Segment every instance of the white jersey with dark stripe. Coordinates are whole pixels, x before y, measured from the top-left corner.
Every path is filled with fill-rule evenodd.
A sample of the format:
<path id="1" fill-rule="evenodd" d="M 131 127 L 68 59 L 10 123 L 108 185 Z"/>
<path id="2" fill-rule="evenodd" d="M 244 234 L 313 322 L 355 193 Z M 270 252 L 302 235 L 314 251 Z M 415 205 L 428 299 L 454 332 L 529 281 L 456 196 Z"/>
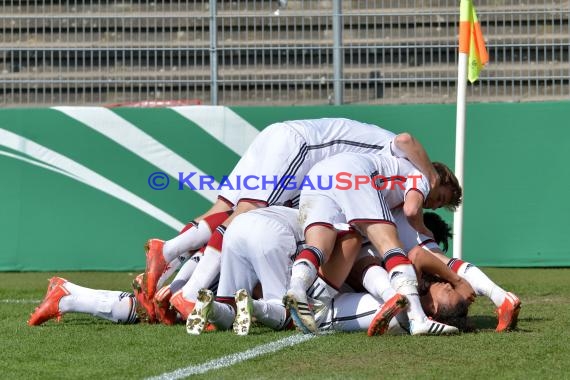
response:
<path id="1" fill-rule="evenodd" d="M 374 125 L 343 118 L 323 118 L 321 119 L 295 120 L 283 122 L 282 124 L 294 129 L 305 141 L 309 150 L 309 154 L 315 162 L 342 152 L 392 154 L 390 147 L 395 135 L 393 132 L 386 130 Z"/>
<path id="2" fill-rule="evenodd" d="M 304 188 L 301 193 L 300 204 L 300 219 L 304 229 L 313 224 L 329 224 L 346 222 L 352 224 L 359 222 L 395 223 L 390 210 L 399 206 L 404 202 L 406 193 L 414 189 L 427 196 L 429 189 L 429 183 L 413 165 L 406 160 L 389 156 L 368 155 L 349 153 L 342 153 L 317 163 L 308 174 L 311 182 L 316 184 L 320 178 L 332 178 L 332 186 L 328 188 Z M 370 183 L 374 178 L 375 186 Z M 357 184 L 358 178 L 362 181 Z"/>
<path id="3" fill-rule="evenodd" d="M 401 153 L 396 148 L 391 147 L 395 134 L 374 125 L 362 123 L 347 119 L 337 118 L 287 121 L 270 125 L 258 135 L 228 177 L 232 184 L 239 183 L 239 179 L 256 176 L 258 181 L 250 181 L 251 187 L 225 188 L 221 190 L 219 196 L 235 206 L 240 201 L 254 201 L 271 205 L 298 205 L 299 185 L 312 166 L 316 163 L 340 153 L 349 152 L 367 154 L 397 155 Z M 263 186 L 262 179 L 274 179 L 279 185 Z"/>

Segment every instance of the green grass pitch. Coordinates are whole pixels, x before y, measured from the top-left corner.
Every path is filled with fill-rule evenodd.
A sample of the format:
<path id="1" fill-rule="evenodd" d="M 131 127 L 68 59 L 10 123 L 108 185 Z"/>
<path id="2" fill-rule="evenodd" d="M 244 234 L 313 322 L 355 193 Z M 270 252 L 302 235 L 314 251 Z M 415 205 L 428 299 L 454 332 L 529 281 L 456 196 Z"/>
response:
<path id="1" fill-rule="evenodd" d="M 319 337 L 219 369 L 213 369 L 192 378 L 243 379 L 282 379 L 286 378 L 329 379 L 570 379 L 570 269 L 514 269 L 484 268 L 485 272 L 501 286 L 517 294 L 522 302 L 518 331 L 501 334 L 494 333 L 496 323 L 493 304 L 481 296 L 471 308 L 470 315 L 478 331 L 457 336 L 439 337 L 386 336 L 370 338 L 364 333 L 338 333 Z M 39 327 L 29 327 L 25 324 L 29 314 L 37 304 L 32 301 L 43 298 L 49 277 L 55 273 L 0 273 L 0 377 L 8 379 L 140 379 L 168 373 L 260 347 L 265 344 L 298 334 L 294 332 L 275 332 L 256 326 L 248 337 L 237 337 L 231 332 L 210 332 L 197 337 L 187 335 L 183 326 L 137 325 L 117 325 L 86 315 L 66 314 L 60 323 L 51 320 Z M 128 290 L 135 273 L 72 272 L 56 274 L 80 285 L 101 289 Z"/>

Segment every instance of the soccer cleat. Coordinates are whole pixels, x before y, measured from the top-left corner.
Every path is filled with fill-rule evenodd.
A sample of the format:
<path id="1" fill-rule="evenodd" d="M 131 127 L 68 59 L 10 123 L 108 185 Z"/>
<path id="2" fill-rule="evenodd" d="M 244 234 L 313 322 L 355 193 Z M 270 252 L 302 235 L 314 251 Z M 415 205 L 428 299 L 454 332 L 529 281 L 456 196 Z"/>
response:
<path id="1" fill-rule="evenodd" d="M 204 288 L 199 290 L 198 295 L 198 299 L 192 312 L 188 317 L 186 323 L 186 329 L 188 334 L 195 335 L 200 335 L 204 328 L 208 322 L 208 317 L 211 312 L 212 308 L 212 303 L 214 299 L 213 291 Z"/>
<path id="2" fill-rule="evenodd" d="M 63 285 L 67 280 L 57 277 L 52 277 L 49 281 L 46 295 L 41 303 L 34 311 L 27 322 L 29 326 L 37 326 L 55 317 L 59 321 L 62 315 L 59 310 L 59 301 L 65 296 L 70 295 L 70 293 Z"/>
<path id="3" fill-rule="evenodd" d="M 149 323 L 156 323 L 157 320 L 156 315 L 154 303 L 148 298 L 146 296 L 143 291 L 143 274 L 138 274 L 132 282 L 132 286 L 136 301 L 136 311 L 138 316 L 141 321 Z"/>
<path id="4" fill-rule="evenodd" d="M 448 325 L 434 321 L 426 317 L 423 321 L 419 321 L 413 320 L 410 321 L 410 335 L 445 335 L 458 334 L 459 332 L 458 328 L 453 326 Z"/>
<path id="5" fill-rule="evenodd" d="M 248 335 L 251 326 L 253 310 L 253 306 L 251 298 L 245 289 L 241 289 L 236 292 L 235 296 L 236 308 L 236 314 L 235 319 L 233 325 L 233 332 L 239 336 L 243 336 Z"/>
<path id="6" fill-rule="evenodd" d="M 505 299 L 500 307 L 495 310 L 498 320 L 498 324 L 496 328 L 496 332 L 501 332 L 515 329 L 517 325 L 518 321 L 518 316 L 520 311 L 521 305 L 519 298 L 511 292 L 507 292 Z"/>
<path id="7" fill-rule="evenodd" d="M 157 239 L 150 239 L 145 243 L 146 259 L 146 267 L 143 279 L 143 291 L 148 299 L 152 300 L 156 292 L 157 285 L 160 278 L 168 266 L 163 255 L 163 251 L 164 241 Z"/>
<path id="8" fill-rule="evenodd" d="M 175 308 L 183 319 L 185 321 L 192 312 L 195 307 L 195 303 L 188 300 L 183 297 L 182 289 L 171 295 L 170 302 L 171 306 Z"/>
<path id="9" fill-rule="evenodd" d="M 409 303 L 406 297 L 400 294 L 396 294 L 385 303 L 379 310 L 375 315 L 372 321 L 369 326 L 367 333 L 368 336 L 383 335 L 389 328 L 391 319 L 397 315 L 407 307 Z"/>
<path id="10" fill-rule="evenodd" d="M 171 307 L 170 300 L 172 296 L 172 293 L 169 286 L 164 286 L 156 293 L 154 299 L 154 303 L 156 315 L 157 320 L 161 323 L 168 325 L 174 325 L 177 320 L 177 313 L 174 307 Z"/>
<path id="11" fill-rule="evenodd" d="M 283 303 L 287 310 L 289 310 L 291 316 L 296 326 L 305 334 L 317 334 L 317 327 L 314 315 L 308 303 L 306 294 L 303 292 L 296 292 L 291 289 L 289 289 L 283 299 Z"/>

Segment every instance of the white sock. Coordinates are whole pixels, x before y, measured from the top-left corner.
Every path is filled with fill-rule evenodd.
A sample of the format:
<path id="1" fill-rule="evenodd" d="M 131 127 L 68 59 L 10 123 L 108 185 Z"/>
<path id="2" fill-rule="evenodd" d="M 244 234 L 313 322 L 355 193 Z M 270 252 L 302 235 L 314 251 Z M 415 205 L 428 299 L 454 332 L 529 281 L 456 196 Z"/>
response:
<path id="1" fill-rule="evenodd" d="M 483 295 L 488 297 L 498 307 L 502 305 L 506 296 L 506 291 L 497 285 L 490 279 L 477 267 L 465 261 L 460 267 L 457 274 L 469 282 L 475 291 L 477 295 Z"/>
<path id="2" fill-rule="evenodd" d="M 292 268 L 292 272 L 290 285 L 290 289 L 306 292 L 317 277 L 317 270 L 311 262 L 307 260 L 301 259 L 302 260 L 295 261 Z"/>
<path id="3" fill-rule="evenodd" d="M 65 313 L 72 312 L 85 313 L 115 322 L 122 323 L 134 323 L 136 319 L 135 302 L 132 294 L 118 291 L 98 290 L 81 287 L 67 281 L 63 286 L 72 294 L 61 298 L 59 306 L 60 312 Z"/>
<path id="4" fill-rule="evenodd" d="M 221 261 L 221 253 L 211 247 L 207 247 L 202 257 L 194 270 L 193 274 L 183 288 L 183 297 L 188 300 L 196 301 L 199 290 L 203 288 L 209 288 L 220 273 Z"/>
<path id="5" fill-rule="evenodd" d="M 189 229 L 188 230 L 172 239 L 165 242 L 163 248 L 163 254 L 166 262 L 170 262 L 179 256 L 189 251 L 194 251 L 200 249 L 203 245 L 207 243 L 211 236 L 212 232 L 208 224 L 203 219 L 196 226 Z"/>
<path id="6" fill-rule="evenodd" d="M 170 284 L 170 289 L 173 294 L 182 288 L 188 281 L 191 277 L 197 266 L 203 254 L 202 252 L 197 252 L 189 258 L 190 259 L 185 262 L 176 275 Z"/>
<path id="7" fill-rule="evenodd" d="M 253 316 L 264 325 L 275 330 L 279 330 L 283 329 L 288 321 L 286 314 L 286 310 L 281 301 L 281 300 L 276 301 L 256 300 L 252 300 L 253 308 Z"/>
<path id="8" fill-rule="evenodd" d="M 410 320 L 424 321 L 427 317 L 422 308 L 417 287 L 418 285 L 416 274 L 412 264 L 402 264 L 400 265 L 396 265 L 389 273 L 390 282 L 397 293 L 403 294 L 408 298 L 409 304 L 408 312 L 407 313 Z"/>
<path id="9" fill-rule="evenodd" d="M 212 304 L 212 311 L 209 317 L 209 322 L 213 323 L 216 327 L 223 330 L 227 330 L 231 328 L 235 317 L 235 311 L 229 304 L 213 301 Z"/>
<path id="10" fill-rule="evenodd" d="M 373 296 L 385 302 L 394 296 L 396 292 L 390 283 L 388 272 L 382 267 L 377 265 L 373 265 L 368 268 L 364 274 L 362 282 L 365 289 Z"/>
<path id="11" fill-rule="evenodd" d="M 191 254 L 189 251 L 179 256 L 169 263 L 166 269 L 162 274 L 157 283 L 157 288 L 160 289 L 169 278 L 190 258 Z"/>

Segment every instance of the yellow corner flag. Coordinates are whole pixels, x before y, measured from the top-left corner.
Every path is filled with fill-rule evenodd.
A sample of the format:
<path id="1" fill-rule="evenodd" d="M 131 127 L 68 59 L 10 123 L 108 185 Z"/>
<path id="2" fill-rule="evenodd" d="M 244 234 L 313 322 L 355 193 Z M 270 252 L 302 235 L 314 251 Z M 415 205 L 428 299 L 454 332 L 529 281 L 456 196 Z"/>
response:
<path id="1" fill-rule="evenodd" d="M 478 79 L 480 71 L 489 59 L 482 32 L 472 0 L 461 0 L 460 5 L 460 22 L 459 45 L 459 52 L 464 53 L 468 55 L 468 80 L 472 83 Z"/>

